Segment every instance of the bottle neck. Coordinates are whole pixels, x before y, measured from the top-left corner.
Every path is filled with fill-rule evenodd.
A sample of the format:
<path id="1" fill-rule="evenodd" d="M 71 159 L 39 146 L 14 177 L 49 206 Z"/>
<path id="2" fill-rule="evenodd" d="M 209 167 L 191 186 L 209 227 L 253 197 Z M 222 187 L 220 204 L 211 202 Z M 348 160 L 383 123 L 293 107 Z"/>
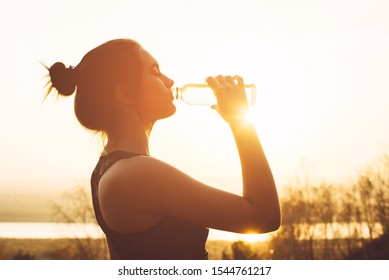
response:
<path id="1" fill-rule="evenodd" d="M 172 87 L 171 90 L 172 90 L 172 94 L 174 99 L 181 99 L 182 93 L 182 89 L 178 87 Z"/>

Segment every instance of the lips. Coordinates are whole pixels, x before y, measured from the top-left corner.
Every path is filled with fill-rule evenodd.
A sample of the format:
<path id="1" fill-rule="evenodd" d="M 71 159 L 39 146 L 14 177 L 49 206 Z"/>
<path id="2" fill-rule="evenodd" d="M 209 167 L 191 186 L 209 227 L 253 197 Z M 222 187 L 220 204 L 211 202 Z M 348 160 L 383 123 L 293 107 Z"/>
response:
<path id="1" fill-rule="evenodd" d="M 173 93 L 170 89 L 169 94 L 171 98 L 171 101 L 175 100 L 174 99 Z"/>

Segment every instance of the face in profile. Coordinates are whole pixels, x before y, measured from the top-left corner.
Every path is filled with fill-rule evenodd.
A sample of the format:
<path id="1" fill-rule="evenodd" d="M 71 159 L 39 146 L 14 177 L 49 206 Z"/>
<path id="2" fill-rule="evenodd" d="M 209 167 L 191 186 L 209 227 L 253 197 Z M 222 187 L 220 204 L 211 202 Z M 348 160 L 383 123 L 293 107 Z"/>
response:
<path id="1" fill-rule="evenodd" d="M 141 68 L 141 79 L 140 92 L 138 93 L 137 102 L 138 108 L 143 120 L 152 123 L 160 119 L 166 118 L 174 114 L 177 109 L 173 103 L 173 97 L 171 88 L 175 82 L 160 72 L 158 63 L 154 57 L 150 55 L 147 51 L 142 48 L 139 51 L 139 57 Z"/>

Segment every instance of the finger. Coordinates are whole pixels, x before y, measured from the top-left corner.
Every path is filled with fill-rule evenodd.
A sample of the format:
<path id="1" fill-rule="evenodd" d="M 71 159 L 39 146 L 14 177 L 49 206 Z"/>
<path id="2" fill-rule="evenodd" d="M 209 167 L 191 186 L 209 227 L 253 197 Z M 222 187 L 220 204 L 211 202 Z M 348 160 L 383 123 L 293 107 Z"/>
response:
<path id="1" fill-rule="evenodd" d="M 234 79 L 230 76 L 226 76 L 225 79 L 229 85 L 230 84 L 235 85 L 235 83 Z"/>
<path id="2" fill-rule="evenodd" d="M 215 78 L 210 76 L 211 77 L 207 77 L 206 80 L 207 84 L 209 85 L 212 90 L 214 90 L 216 87 L 217 89 L 218 83 Z"/>
<path id="3" fill-rule="evenodd" d="M 234 79 L 237 83 L 237 85 L 242 86 L 244 86 L 244 83 L 243 78 L 237 75 L 236 76 L 235 74 Z"/>
<path id="4" fill-rule="evenodd" d="M 224 76 L 220 75 L 219 74 L 216 78 L 216 79 L 220 85 L 226 85 L 227 83 L 227 82 Z"/>

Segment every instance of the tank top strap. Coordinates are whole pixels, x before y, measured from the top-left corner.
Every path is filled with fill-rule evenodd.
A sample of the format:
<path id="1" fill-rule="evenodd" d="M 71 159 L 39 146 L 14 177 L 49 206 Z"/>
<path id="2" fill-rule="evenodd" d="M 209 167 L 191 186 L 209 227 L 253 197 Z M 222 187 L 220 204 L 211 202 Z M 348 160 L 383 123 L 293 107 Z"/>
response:
<path id="1" fill-rule="evenodd" d="M 145 154 L 141 154 L 124 151 L 115 151 L 108 154 L 104 155 L 101 156 L 98 163 L 93 172 L 91 180 L 92 186 L 98 186 L 100 179 L 104 174 L 113 164 L 122 159 L 127 159 L 132 157 L 141 156 Z"/>

